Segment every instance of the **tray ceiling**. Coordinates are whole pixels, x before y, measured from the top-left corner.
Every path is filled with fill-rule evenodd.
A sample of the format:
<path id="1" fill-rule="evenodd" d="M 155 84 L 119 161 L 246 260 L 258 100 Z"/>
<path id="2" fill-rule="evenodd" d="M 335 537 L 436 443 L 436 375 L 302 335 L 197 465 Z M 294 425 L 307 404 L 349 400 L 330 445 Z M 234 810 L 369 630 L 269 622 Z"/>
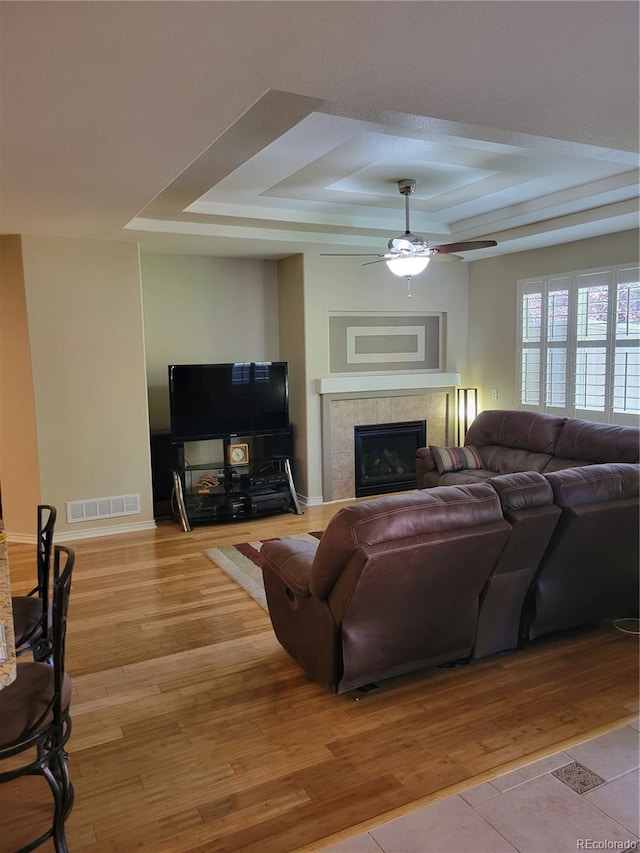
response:
<path id="1" fill-rule="evenodd" d="M 0 175 L 2 232 L 139 241 L 144 251 L 275 258 L 302 251 L 383 251 L 388 238 L 404 231 L 404 206 L 396 185 L 400 178 L 416 178 L 417 188 L 411 202 L 412 230 L 435 243 L 494 237 L 500 246 L 472 253 L 477 258 L 625 230 L 638 225 L 638 4 L 627 2 L 420 2 L 355 0 L 351 2 L 132 2 L 1 2 L 2 157 Z"/>

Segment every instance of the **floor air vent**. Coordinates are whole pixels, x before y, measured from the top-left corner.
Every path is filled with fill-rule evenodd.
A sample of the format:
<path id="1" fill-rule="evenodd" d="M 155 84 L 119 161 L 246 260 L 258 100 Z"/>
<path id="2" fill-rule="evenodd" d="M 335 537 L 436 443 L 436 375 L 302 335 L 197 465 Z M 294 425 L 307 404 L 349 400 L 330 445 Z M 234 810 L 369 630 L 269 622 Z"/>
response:
<path id="1" fill-rule="evenodd" d="M 136 514 L 140 513 L 140 494 L 135 494 L 126 495 L 67 502 L 67 521 L 70 523 Z"/>

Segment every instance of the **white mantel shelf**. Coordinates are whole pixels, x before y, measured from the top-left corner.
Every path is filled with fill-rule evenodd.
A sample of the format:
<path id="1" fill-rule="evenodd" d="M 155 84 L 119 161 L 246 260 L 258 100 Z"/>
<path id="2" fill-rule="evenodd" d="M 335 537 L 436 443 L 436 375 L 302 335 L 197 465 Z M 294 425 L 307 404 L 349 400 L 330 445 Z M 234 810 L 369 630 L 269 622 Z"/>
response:
<path id="1" fill-rule="evenodd" d="M 457 386 L 460 382 L 460 373 L 420 373 L 422 374 L 367 375 L 332 377 L 317 379 L 317 390 L 320 395 L 339 393 L 389 391 L 434 388 Z"/>

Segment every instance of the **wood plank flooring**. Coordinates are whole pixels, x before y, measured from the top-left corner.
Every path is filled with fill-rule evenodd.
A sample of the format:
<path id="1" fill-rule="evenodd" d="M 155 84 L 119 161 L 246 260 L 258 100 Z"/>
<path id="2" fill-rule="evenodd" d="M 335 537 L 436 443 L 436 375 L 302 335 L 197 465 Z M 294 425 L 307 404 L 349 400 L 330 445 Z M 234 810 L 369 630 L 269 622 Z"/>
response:
<path id="1" fill-rule="evenodd" d="M 307 508 L 303 516 L 285 515 L 228 525 L 201 527 L 186 535 L 174 522 L 161 522 L 157 530 L 70 543 L 77 551 L 68 630 L 68 669 L 74 682 L 70 768 L 77 799 L 66 827 L 71 853 L 148 851 L 152 853 L 277 853 L 322 849 L 327 838 L 345 837 L 415 805 L 460 789 L 629 720 L 638 706 L 638 638 L 619 633 L 609 625 L 542 640 L 523 650 L 465 666 L 436 669 L 389 681 L 355 701 L 353 696 L 335 696 L 308 681 L 275 640 L 267 614 L 203 554 L 208 547 L 322 529 L 340 505 Z M 47 820 L 50 799 L 41 779 L 0 786 L 0 852 L 14 851 Z M 36 546 L 9 545 L 13 592 L 26 592 L 33 585 Z"/>

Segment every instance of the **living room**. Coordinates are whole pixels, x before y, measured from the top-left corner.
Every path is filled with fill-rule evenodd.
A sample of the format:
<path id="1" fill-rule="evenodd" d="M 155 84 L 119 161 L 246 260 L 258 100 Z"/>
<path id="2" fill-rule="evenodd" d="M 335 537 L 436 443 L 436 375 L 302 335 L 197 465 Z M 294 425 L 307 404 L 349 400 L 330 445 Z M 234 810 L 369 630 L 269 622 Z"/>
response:
<path id="1" fill-rule="evenodd" d="M 26 585 L 29 549 L 34 543 L 34 507 L 43 500 L 59 507 L 58 537 L 77 546 L 90 571 L 76 583 L 95 607 L 102 574 L 136 570 L 142 580 L 158 546 L 174 572 L 187 563 L 196 587 L 207 572 L 196 560 L 212 542 L 237 542 L 255 536 L 255 524 L 184 534 L 177 523 L 154 520 L 149 431 L 168 427 L 168 363 L 286 360 L 289 364 L 291 418 L 295 428 L 295 484 L 306 515 L 274 517 L 260 530 L 258 538 L 322 529 L 335 510 L 323 455 L 323 402 L 317 383 L 331 376 L 330 317 L 442 317 L 441 369 L 423 376 L 425 389 L 433 389 L 436 373 L 459 376 L 459 385 L 478 387 L 480 409 L 517 409 L 517 281 L 638 263 L 637 200 L 637 9 L 629 3 L 354 3 L 214 4 L 125 4 L 2 4 L 5 103 L 0 306 L 2 511 L 21 584 Z M 256 214 L 249 219 L 243 195 L 210 200 L 214 215 L 186 208 L 278 139 L 283 128 L 319 114 L 337 124 L 354 122 L 365 137 L 385 126 L 399 149 L 386 163 L 379 212 L 360 185 L 341 190 L 356 195 L 358 211 L 322 221 L 298 206 L 296 223 L 284 222 L 284 199 L 296 194 L 281 175 L 270 200 L 256 181 Z M 482 226 L 437 225 L 425 199 L 430 162 L 408 147 L 407 138 L 430 146 L 447 134 L 461 150 L 465 139 L 481 150 L 547 163 L 582 161 L 594 195 L 550 181 L 538 210 L 521 198 Z M 320 253 L 381 252 L 390 236 L 403 231 L 404 209 L 394 181 L 413 175 L 419 180 L 412 208 L 413 231 L 427 233 L 432 244 L 495 236 L 498 252 L 467 253 L 462 263 L 432 263 L 408 285 L 380 263 L 362 266 L 370 258 L 324 257 Z M 219 578 L 213 586 L 228 604 L 219 625 L 207 620 L 208 639 L 225 626 L 240 643 L 223 663 L 230 688 L 234 660 L 248 673 L 252 625 L 269 647 L 258 654 L 263 666 L 285 682 L 293 677 L 284 660 L 276 662 L 268 622 Z M 573 730 L 576 735 L 625 717 L 632 679 L 628 658 L 611 648 L 598 662 L 593 648 L 576 642 L 566 653 L 592 666 L 616 698 L 590 710 Z M 133 609 L 144 608 L 145 594 L 116 584 L 112 596 L 132 596 L 117 658 L 124 666 L 153 659 L 151 636 L 166 666 L 177 641 L 169 617 L 134 628 Z M 71 654 L 89 703 L 109 696 L 108 653 L 92 646 L 91 616 L 79 597 L 76 628 L 86 650 Z M 111 496 L 138 496 L 132 514 L 69 520 L 66 505 Z M 191 461 L 218 461 L 223 446 L 219 441 L 192 448 Z M 275 92 L 284 106 L 271 127 L 262 114 Z M 97 717 L 83 735 L 83 750 L 100 740 Z M 455 417 L 451 406 L 441 440 L 455 444 Z M 177 646 L 199 658 L 197 637 Z M 300 701 L 323 702 L 307 685 Z M 292 178 L 299 152 L 287 148 Z M 611 174 L 588 172 L 615 161 Z M 603 671 L 620 662 L 620 679 Z M 382 374 L 405 376 L 387 364 Z M 608 61 L 613 43 L 621 62 Z M 106 625 L 95 637 L 107 644 Z M 78 838 L 90 849 L 84 826 Z"/>
<path id="2" fill-rule="evenodd" d="M 42 493 L 55 505 L 106 496 L 139 494 L 139 512 L 130 517 L 84 520 L 78 527 L 59 519 L 68 535 L 153 526 L 148 427 L 167 426 L 166 365 L 178 361 L 289 360 L 292 417 L 296 435 L 296 487 L 309 504 L 322 500 L 321 401 L 314 384 L 329 375 L 328 313 L 390 313 L 439 312 L 446 315 L 446 372 L 459 374 L 461 384 L 479 387 L 480 407 L 509 408 L 516 405 L 516 288 L 518 279 L 636 262 L 637 254 L 634 161 L 636 83 L 632 66 L 607 86 L 576 49 L 581 87 L 590 90 L 582 109 L 562 97 L 561 85 L 575 91 L 577 69 L 572 66 L 553 83 L 559 108 L 536 115 L 532 100 L 525 115 L 506 117 L 494 91 L 447 116 L 450 124 L 430 118 L 420 134 L 440 138 L 446 127 L 457 136 L 458 147 L 478 127 L 450 120 L 481 123 L 485 139 L 471 139 L 507 170 L 524 159 L 522 144 L 532 146 L 528 159 L 545 162 L 559 187 L 563 169 L 590 168 L 602 175 L 602 159 L 622 177 L 598 178 L 595 197 L 585 191 L 546 194 L 542 216 L 536 209 L 525 224 L 506 227 L 502 208 L 500 227 L 470 236 L 498 237 L 498 256 L 468 253 L 464 263 L 433 263 L 413 281 L 410 300 L 403 280 L 390 275 L 385 264 L 361 265 L 357 258 L 321 258 L 321 252 L 379 251 L 403 223 L 402 202 L 389 169 L 409 168 L 408 153 L 393 154 L 393 135 L 382 150 L 386 187 L 382 212 L 364 206 L 362 191 L 356 196 L 364 222 L 356 228 L 338 221 L 324 237 L 299 214 L 297 237 L 290 222 L 275 229 L 271 208 L 248 234 L 246 220 L 232 215 L 216 230 L 201 213 L 178 213 L 190 201 L 182 184 L 195 184 L 196 193 L 209 182 L 207 158 L 234 166 L 275 134 L 317 111 L 343 127 L 339 104 L 358 102 L 342 79 L 339 93 L 327 86 L 322 104 L 309 97 L 257 93 L 242 120 L 249 125 L 251 145 L 237 116 L 212 115 L 200 130 L 210 147 L 195 140 L 171 175 L 144 178 L 154 188 L 122 200 L 115 218 L 93 190 L 82 189 L 72 164 L 83 155 L 95 181 L 114 186 L 115 175 L 105 178 L 103 161 L 77 135 L 72 163 L 58 151 L 56 164 L 43 171 L 40 153 L 17 183 L 17 165 L 4 168 L 3 283 L 4 347 L 24 355 L 3 382 L 5 446 L 11 447 L 1 466 L 7 528 L 16 536 L 32 534 L 32 508 Z M 134 61 L 116 35 L 119 29 L 106 7 L 69 9 L 55 3 L 48 14 L 60 45 L 68 41 L 67 14 L 94 33 L 97 26 L 111 26 L 125 68 Z M 51 72 L 35 78 L 43 91 L 7 92 L 5 113 L 46 94 L 51 103 L 67 98 L 67 111 L 78 121 L 76 101 L 53 73 L 60 58 L 51 57 Z M 532 17 L 531 24 L 548 31 L 575 27 L 568 4 L 561 4 L 551 19 Z M 444 116 L 468 77 L 448 60 L 447 95 L 438 106 Z M 57 203 L 55 186 L 64 164 L 78 204 L 93 209 L 73 213 L 71 200 Z M 487 22 L 499 10 L 473 6 L 474 14 L 508 52 L 504 62 L 516 56 L 507 34 L 497 36 Z M 15 8 L 32 40 L 45 37 L 43 24 L 30 26 L 30 3 Z M 376 4 L 371 37 L 377 42 L 390 14 L 386 4 Z M 527 71 L 520 55 L 522 81 L 539 74 L 537 93 L 550 73 L 536 61 Z M 23 163 L 22 121 L 4 121 Z M 617 38 L 626 4 L 616 4 L 608 25 Z M 368 68 L 374 57 L 363 49 L 363 57 L 350 56 L 350 69 Z M 351 107 L 349 120 L 367 131 L 366 110 Z M 397 87 L 385 82 L 390 94 L 376 93 L 383 108 L 392 108 Z M 263 117 L 273 98 L 283 107 L 269 127 Z M 414 228 L 434 218 L 413 202 Z M 134 33 L 141 10 L 135 3 L 127 5 Z M 114 133 L 118 131 L 118 89 L 112 92 Z M 341 12 L 345 28 L 358 10 L 348 3 Z M 21 60 L 14 37 L 4 62 Z M 120 177 L 126 195 L 139 168 Z M 518 129 L 489 134 L 487 126 L 504 128 L 506 119 Z M 444 14 L 443 6 L 430 4 L 420 15 Z M 573 160 L 566 155 L 563 134 L 572 136 Z M 241 14 L 224 5 L 232 29 Z M 505 91 L 511 110 L 523 99 Z M 422 52 L 414 57 L 416 75 L 425 61 Z M 386 76 L 376 69 L 376 86 L 382 86 Z M 618 92 L 616 116 L 609 93 Z M 391 120 L 380 108 L 372 118 Z M 311 21 L 320 10 L 315 5 L 307 11 Z M 52 182 L 48 202 L 41 188 Z M 74 334 L 60 334 L 71 320 Z M 516 6 L 511 26 L 518 31 Z M 136 154 L 149 163 L 149 151 Z M 584 17 L 585 40 L 591 33 Z"/>

